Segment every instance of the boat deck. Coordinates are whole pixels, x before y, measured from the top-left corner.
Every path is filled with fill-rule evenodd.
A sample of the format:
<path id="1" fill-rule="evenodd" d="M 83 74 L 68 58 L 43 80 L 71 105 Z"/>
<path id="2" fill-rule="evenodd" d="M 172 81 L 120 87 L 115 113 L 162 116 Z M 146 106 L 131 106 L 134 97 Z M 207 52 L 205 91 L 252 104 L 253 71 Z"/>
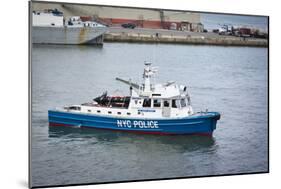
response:
<path id="1" fill-rule="evenodd" d="M 89 102 L 81 104 L 83 106 L 98 107 L 104 107 L 115 108 L 119 108 L 128 109 L 129 105 L 130 104 L 124 103 L 117 103 L 101 104 L 97 104 L 92 102 Z"/>

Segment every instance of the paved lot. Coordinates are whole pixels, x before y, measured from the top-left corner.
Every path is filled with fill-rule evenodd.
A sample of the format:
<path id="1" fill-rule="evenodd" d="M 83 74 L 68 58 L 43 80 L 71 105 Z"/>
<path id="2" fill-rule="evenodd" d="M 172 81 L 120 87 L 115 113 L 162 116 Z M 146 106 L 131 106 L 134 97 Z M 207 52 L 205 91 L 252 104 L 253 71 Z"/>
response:
<path id="1" fill-rule="evenodd" d="M 172 30 L 158 29 L 140 28 L 130 29 L 119 27 L 109 27 L 108 30 L 108 32 L 113 33 L 130 33 L 139 34 L 156 35 L 157 32 L 160 35 L 166 35 L 185 36 L 196 36 L 201 37 L 199 36 L 206 37 L 223 37 L 225 36 L 221 36 L 215 33 L 204 33 L 185 31 Z M 227 37 L 229 37 L 228 35 Z"/>

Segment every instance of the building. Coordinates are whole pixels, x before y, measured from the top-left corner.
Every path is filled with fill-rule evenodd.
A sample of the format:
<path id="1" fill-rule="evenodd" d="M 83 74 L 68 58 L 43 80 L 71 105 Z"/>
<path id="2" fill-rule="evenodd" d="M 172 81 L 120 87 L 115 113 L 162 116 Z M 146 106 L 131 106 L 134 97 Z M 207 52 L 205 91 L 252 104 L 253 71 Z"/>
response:
<path id="1" fill-rule="evenodd" d="M 85 5 L 81 5 L 58 3 L 52 3 L 32 2 L 33 10 L 42 11 L 46 9 L 57 9 L 63 12 L 66 19 L 73 16 L 80 16 L 84 17 L 91 16 L 95 20 L 109 26 L 119 26 L 125 23 L 132 23 L 139 27 L 143 28 L 166 29 L 175 28 L 176 23 L 176 30 L 181 30 L 181 23 L 189 23 L 191 27 L 186 27 L 184 30 L 192 31 L 192 27 L 193 28 L 197 28 L 197 25 L 202 25 L 200 22 L 200 13 L 189 12 L 185 11 L 170 11 L 158 9 L 127 8 L 122 7 L 118 7 Z M 195 32 L 198 29 L 193 29 Z"/>

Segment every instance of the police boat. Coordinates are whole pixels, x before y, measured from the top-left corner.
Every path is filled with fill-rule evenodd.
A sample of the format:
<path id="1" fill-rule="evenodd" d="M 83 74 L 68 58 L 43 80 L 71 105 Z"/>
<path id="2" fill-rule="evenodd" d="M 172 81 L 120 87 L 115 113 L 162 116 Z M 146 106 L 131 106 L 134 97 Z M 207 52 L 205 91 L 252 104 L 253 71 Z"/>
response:
<path id="1" fill-rule="evenodd" d="M 49 126 L 85 127 L 89 128 L 102 129 L 149 134 L 172 135 L 194 134 L 211 135 L 216 128 L 216 124 L 220 117 L 220 113 L 207 111 L 194 113 L 186 86 L 176 84 L 175 82 L 169 82 L 162 84 L 155 84 L 150 81 L 157 71 L 157 68 L 151 66 L 151 63 L 146 62 L 143 74 L 143 84 L 134 83 L 129 80 L 118 78 L 115 79 L 129 86 L 130 94 L 127 96 L 111 96 L 105 93 L 89 102 L 78 105 L 73 105 L 48 111 Z"/>

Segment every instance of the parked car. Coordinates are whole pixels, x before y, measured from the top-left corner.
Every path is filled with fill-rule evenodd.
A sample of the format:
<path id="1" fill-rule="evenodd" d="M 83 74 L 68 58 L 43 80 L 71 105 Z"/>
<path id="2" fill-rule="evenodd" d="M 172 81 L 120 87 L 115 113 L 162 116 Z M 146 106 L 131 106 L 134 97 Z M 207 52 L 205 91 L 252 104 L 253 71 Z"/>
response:
<path id="1" fill-rule="evenodd" d="M 219 29 L 213 29 L 212 32 L 215 33 L 219 33 Z"/>
<path id="2" fill-rule="evenodd" d="M 133 23 L 125 23 L 121 25 L 123 28 L 128 28 L 133 29 L 137 26 Z"/>

